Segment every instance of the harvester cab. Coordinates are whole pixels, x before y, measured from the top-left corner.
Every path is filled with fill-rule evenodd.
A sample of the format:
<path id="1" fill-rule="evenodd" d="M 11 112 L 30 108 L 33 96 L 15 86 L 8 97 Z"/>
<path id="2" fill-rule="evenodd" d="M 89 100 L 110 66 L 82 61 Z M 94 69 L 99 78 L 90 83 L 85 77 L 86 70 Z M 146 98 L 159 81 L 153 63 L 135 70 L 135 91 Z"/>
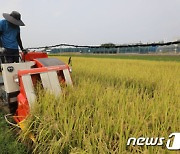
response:
<path id="1" fill-rule="evenodd" d="M 37 97 L 35 89 L 37 84 L 41 83 L 42 87 L 55 95 L 59 95 L 62 91 L 62 84 L 68 85 L 72 85 L 72 81 L 70 73 L 70 67 L 66 64 L 60 60 L 56 58 L 48 58 L 47 53 L 43 52 L 29 52 L 26 54 L 20 53 L 21 59 L 21 63 L 5 63 L 1 64 L 1 68 L 2 74 L 0 86 L 1 87 L 1 91 L 0 95 L 2 100 L 6 101 L 9 106 L 10 111 L 13 115 L 15 122 L 19 123 L 25 119 L 29 113 Z"/>

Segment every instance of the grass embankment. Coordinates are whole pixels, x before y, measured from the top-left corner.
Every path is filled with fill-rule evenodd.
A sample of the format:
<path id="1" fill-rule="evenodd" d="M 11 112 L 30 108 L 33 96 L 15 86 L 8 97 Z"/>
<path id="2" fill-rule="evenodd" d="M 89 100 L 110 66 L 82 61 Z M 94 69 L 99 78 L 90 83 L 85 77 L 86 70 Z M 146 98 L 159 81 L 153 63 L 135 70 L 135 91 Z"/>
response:
<path id="1" fill-rule="evenodd" d="M 35 106 L 31 116 L 28 119 L 28 126 L 22 138 L 29 132 L 34 132 L 36 140 L 34 153 L 92 153 L 134 153 L 138 152 L 143 153 L 169 153 L 165 146 L 126 146 L 129 137 L 163 137 L 168 138 L 169 134 L 173 132 L 180 132 L 180 63 L 176 62 L 161 62 L 149 61 L 133 60 L 85 58 L 73 57 L 73 72 L 72 77 L 74 84 L 74 88 L 64 88 L 61 97 L 56 99 L 50 95 L 43 95 Z M 68 57 L 60 57 L 62 60 L 67 61 Z"/>

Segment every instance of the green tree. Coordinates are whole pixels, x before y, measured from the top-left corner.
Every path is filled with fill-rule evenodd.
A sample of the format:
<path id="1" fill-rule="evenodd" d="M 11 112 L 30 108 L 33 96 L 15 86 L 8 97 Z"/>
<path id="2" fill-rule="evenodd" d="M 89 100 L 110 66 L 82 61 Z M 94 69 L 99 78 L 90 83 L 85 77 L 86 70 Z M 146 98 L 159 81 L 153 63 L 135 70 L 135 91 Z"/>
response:
<path id="1" fill-rule="evenodd" d="M 116 45 L 112 43 L 104 43 L 106 44 L 101 44 L 101 47 L 110 48 L 111 47 L 115 47 Z"/>

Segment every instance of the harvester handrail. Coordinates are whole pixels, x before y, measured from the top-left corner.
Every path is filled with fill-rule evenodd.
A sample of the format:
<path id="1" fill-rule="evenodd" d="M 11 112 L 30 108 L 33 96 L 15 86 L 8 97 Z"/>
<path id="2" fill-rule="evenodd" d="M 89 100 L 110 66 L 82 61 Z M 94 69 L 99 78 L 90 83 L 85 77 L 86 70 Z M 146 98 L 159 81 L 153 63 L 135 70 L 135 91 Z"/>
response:
<path id="1" fill-rule="evenodd" d="M 14 115 L 11 114 L 6 114 L 4 117 L 7 123 L 15 127 L 16 127 L 20 128 L 21 127 L 17 124 L 10 122 L 7 117 L 12 116 Z"/>

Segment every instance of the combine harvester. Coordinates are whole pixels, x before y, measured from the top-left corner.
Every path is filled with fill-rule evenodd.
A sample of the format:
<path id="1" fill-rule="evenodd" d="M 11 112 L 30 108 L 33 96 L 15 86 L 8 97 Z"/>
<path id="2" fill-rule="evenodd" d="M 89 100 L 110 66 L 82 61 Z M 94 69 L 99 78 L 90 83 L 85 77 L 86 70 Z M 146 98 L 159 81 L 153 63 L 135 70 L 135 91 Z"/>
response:
<path id="1" fill-rule="evenodd" d="M 43 52 L 29 52 L 26 54 L 20 52 L 20 63 L 5 63 L 1 64 L 1 68 L 2 72 L 0 87 L 0 96 L 2 100 L 9 106 L 10 114 L 14 119 L 19 127 L 23 130 L 23 122 L 27 116 L 28 116 L 37 97 L 36 85 L 40 83 L 43 89 L 48 90 L 56 96 L 60 94 L 62 90 L 61 84 L 72 85 L 72 82 L 70 74 L 71 69 L 68 65 L 56 58 L 48 58 L 47 53 Z M 7 121 L 7 117 L 6 118 Z"/>

